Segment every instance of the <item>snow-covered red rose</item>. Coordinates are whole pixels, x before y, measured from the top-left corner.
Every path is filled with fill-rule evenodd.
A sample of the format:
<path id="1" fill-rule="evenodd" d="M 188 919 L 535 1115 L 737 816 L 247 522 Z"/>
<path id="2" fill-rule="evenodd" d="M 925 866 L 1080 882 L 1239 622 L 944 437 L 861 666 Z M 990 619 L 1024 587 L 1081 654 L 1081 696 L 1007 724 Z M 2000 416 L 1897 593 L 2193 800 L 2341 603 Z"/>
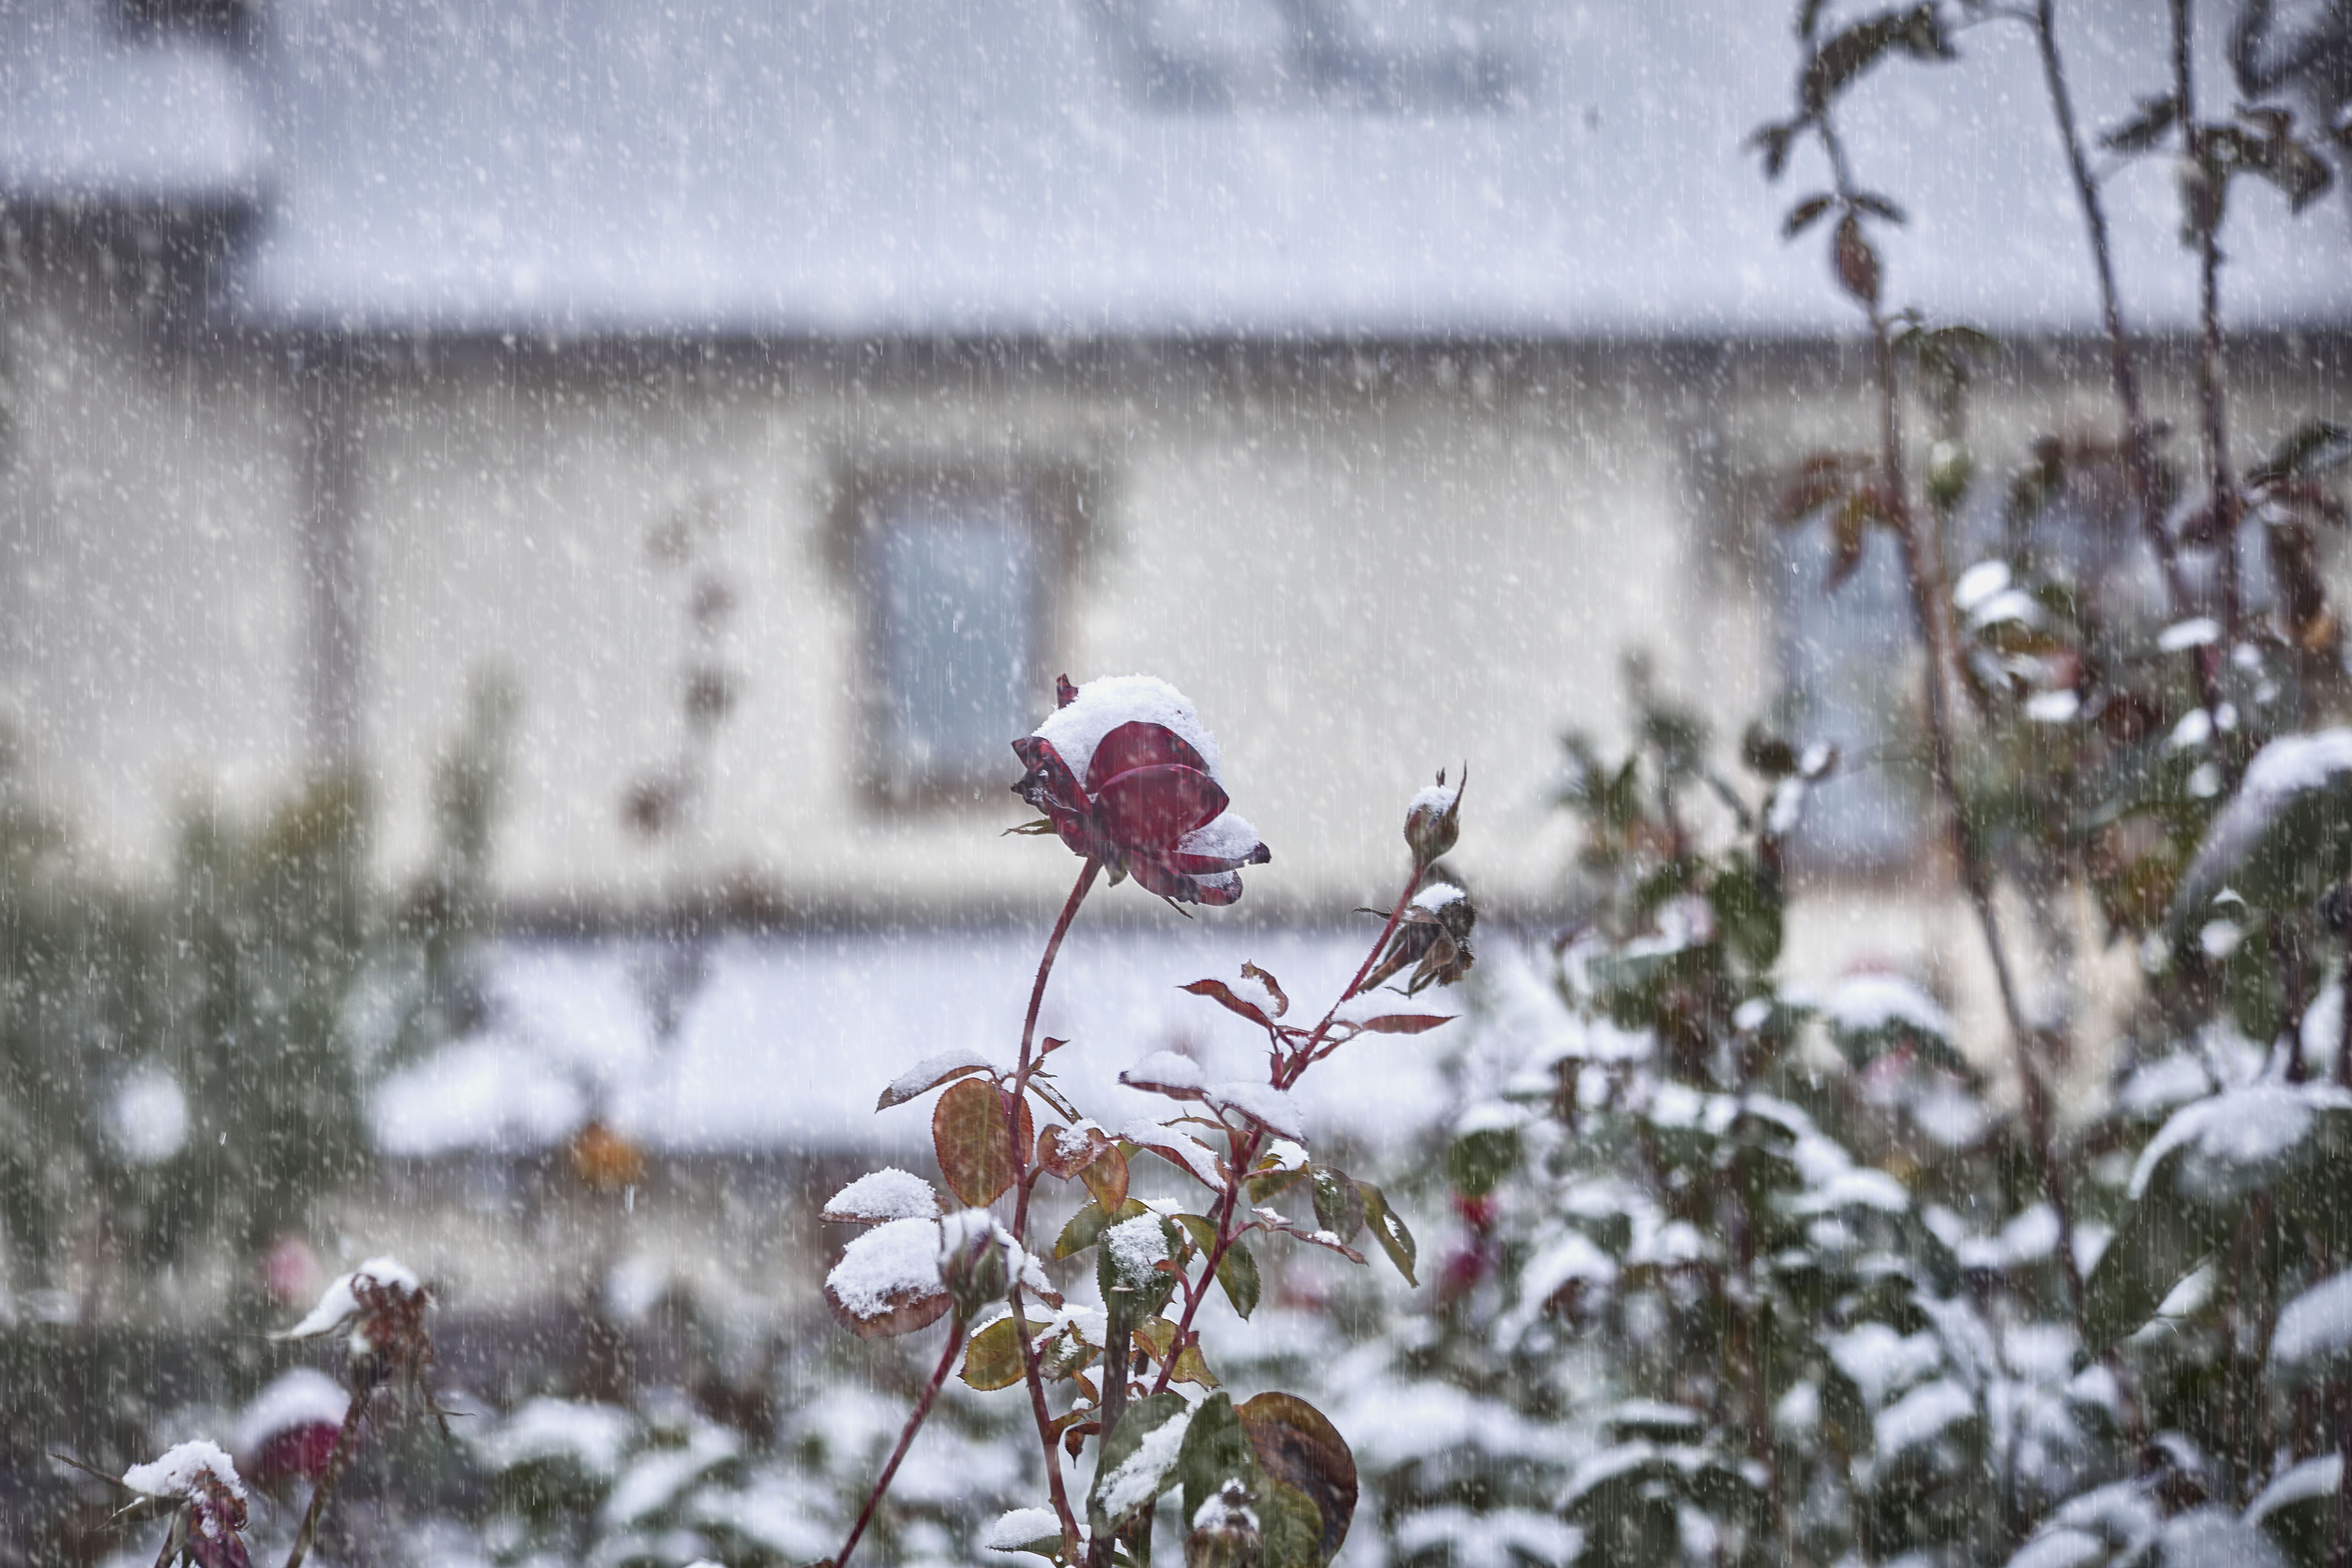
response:
<path id="1" fill-rule="evenodd" d="M 1080 686 L 1058 679 L 1059 709 L 1034 732 L 1012 743 L 1026 772 L 1013 791 L 1044 813 L 1045 822 L 1073 852 L 1099 860 L 1115 881 L 1128 875 L 1147 889 L 1172 901 L 1229 905 L 1242 895 L 1239 868 L 1270 862 L 1271 853 L 1247 821 L 1233 811 L 1218 775 L 1218 749 L 1190 700 L 1166 682 L 1145 675 L 1100 679 Z"/>
<path id="2" fill-rule="evenodd" d="M 296 1478 L 315 1480 L 326 1471 L 350 1405 L 349 1394 L 331 1377 L 313 1367 L 291 1368 L 257 1394 L 240 1415 L 233 1446 L 247 1475 L 265 1489 Z"/>

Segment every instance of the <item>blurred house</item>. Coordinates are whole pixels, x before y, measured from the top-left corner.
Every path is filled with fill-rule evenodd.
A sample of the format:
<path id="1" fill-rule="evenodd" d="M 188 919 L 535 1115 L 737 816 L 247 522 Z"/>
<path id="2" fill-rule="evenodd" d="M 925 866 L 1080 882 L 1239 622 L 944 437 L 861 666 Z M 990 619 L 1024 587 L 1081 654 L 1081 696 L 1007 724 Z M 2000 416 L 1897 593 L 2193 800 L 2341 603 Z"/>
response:
<path id="1" fill-rule="evenodd" d="M 1152 670 L 1183 686 L 1221 736 L 1235 797 L 1276 849 L 1244 908 L 1296 916 L 1342 910 L 1395 878 L 1400 804 L 1436 766 L 1469 761 L 1476 783 L 1459 863 L 1501 905 L 1540 901 L 1560 871 L 1557 731 L 1621 723 L 1627 651 L 1730 732 L 1791 685 L 1857 763 L 1816 825 L 1822 867 L 1896 884 L 1925 853 L 1902 795 L 1868 760 L 1905 668 L 1891 619 L 1821 597 L 1818 563 L 1760 527 L 1759 499 L 1802 449 L 1868 440 L 1853 316 L 1829 280 L 1817 236 L 1784 246 L 1780 214 L 1821 177 L 1804 160 L 1768 187 L 1743 140 L 1790 100 L 1794 50 L 1781 4 L 1555 6 L 1527 0 L 839 0 L 333 5 L 321 0 L 25 0 L 0 10 L 1 329 L 0 689 L 31 774 L 103 867 L 152 874 L 191 799 L 247 806 L 310 765 L 356 766 L 373 784 L 384 878 L 412 875 L 430 842 L 430 773 L 486 673 L 517 691 L 516 776 L 496 862 L 508 905 L 602 919 L 715 887 L 785 921 L 1040 910 L 1066 885 L 1066 858 L 1016 837 L 1007 740 L 1042 716 L 1055 675 Z M 2009 346 L 1973 416 L 1988 474 L 2041 429 L 2112 429 L 2085 251 L 2023 31 L 1982 25 L 1952 67 L 1885 66 L 1856 90 L 1846 124 L 1865 179 L 1912 214 L 1887 250 L 1891 297 L 2000 332 Z M 2305 412 L 2351 419 L 2352 236 L 2340 194 L 2295 221 L 2270 191 L 2245 190 L 2230 218 L 2238 434 L 2253 451 Z M 2149 161 L 2113 178 L 2119 262 L 2136 330 L 2176 340 L 2195 309 L 2168 169 Z M 2163 79 L 2159 28 L 2121 0 L 2063 7 L 2085 118 L 2108 125 Z M 2181 412 L 2184 358 L 2158 349 L 2158 407 Z M 2228 95 L 2219 21 L 2204 79 Z"/>

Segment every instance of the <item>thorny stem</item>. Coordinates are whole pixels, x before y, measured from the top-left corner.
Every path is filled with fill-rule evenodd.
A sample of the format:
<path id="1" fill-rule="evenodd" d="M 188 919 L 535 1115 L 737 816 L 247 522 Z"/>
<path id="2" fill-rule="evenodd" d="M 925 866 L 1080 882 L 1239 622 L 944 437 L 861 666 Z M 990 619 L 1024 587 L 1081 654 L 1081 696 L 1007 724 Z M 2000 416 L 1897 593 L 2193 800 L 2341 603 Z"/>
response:
<path id="1" fill-rule="evenodd" d="M 1100 859 L 1088 856 L 1051 931 L 1040 959 L 1025 1016 L 1013 1089 L 1004 1105 L 1014 1170 L 1015 1207 L 1012 1230 L 1015 1241 L 1025 1252 L 1029 1207 L 1034 1184 L 1028 1179 L 1031 1151 L 1020 1132 L 1021 1110 L 1035 1062 L 1032 1053 L 1035 1029 L 1047 984 L 1062 942 L 1102 868 Z M 1066 1494 L 1039 1356 L 1027 1321 L 1024 1290 L 1017 1274 L 1011 1283 L 1009 1301 L 1052 1499 L 1067 1542 L 1075 1543 L 1079 1537 L 1078 1524 Z"/>
<path id="2" fill-rule="evenodd" d="M 2200 338 L 2197 386 L 2213 531 L 2219 547 L 2218 574 L 2222 602 L 2224 645 L 2234 649 L 2241 637 L 2242 615 L 2238 549 L 2239 498 L 2231 465 L 2226 431 L 2224 371 L 2219 310 L 2219 268 L 2218 224 L 2224 191 L 2206 156 L 2205 134 L 2196 117 L 2191 65 L 2191 0 L 2169 0 L 2174 100 L 2188 163 L 2189 221 L 2198 247 L 2200 268 Z"/>
<path id="3" fill-rule="evenodd" d="M 1183 1283 L 1184 1306 L 1167 1355 L 1150 1389 L 1154 1394 L 1168 1388 L 1176 1359 L 1189 1342 L 1193 1319 L 1207 1296 L 1223 1259 L 1239 1237 L 1241 1227 L 1235 1224 L 1248 1174 L 1264 1143 L 1264 1130 L 1253 1126 L 1244 1136 L 1237 1131 L 1230 1133 L 1228 1178 L 1212 1215 L 1216 1239 L 1198 1277 Z M 1275 1073 L 1273 1088 L 1289 1089 L 1318 1057 L 1314 1054 L 1334 1023 L 1340 1007 L 1355 996 L 1388 943 L 1427 873 L 1428 866 L 1418 863 L 1365 959 L 1347 986 L 1296 1053 Z"/>
<path id="4" fill-rule="evenodd" d="M 2087 233 L 2109 348 L 2112 377 L 2124 424 L 2126 470 L 2144 531 L 2165 582 L 2174 616 L 2187 616 L 2193 603 L 2165 516 L 2164 499 L 2158 481 L 2152 426 L 2147 415 L 2135 351 L 2125 328 L 2114 268 L 2109 228 L 2099 184 L 2089 165 L 2056 37 L 2054 0 L 2037 0 L 2031 18 L 2047 89 Z M 2202 706 L 2212 714 L 2221 702 L 2216 654 L 2210 648 L 2191 648 L 2188 653 Z"/>
<path id="5" fill-rule="evenodd" d="M 919 1428 L 923 1425 L 964 1341 L 965 1321 L 960 1313 L 955 1316 L 940 1358 L 924 1391 L 907 1421 L 898 1443 L 854 1523 L 842 1548 L 832 1560 L 833 1568 L 843 1568 L 864 1533 Z"/>
<path id="6" fill-rule="evenodd" d="M 325 1502 L 336 1485 L 356 1441 L 357 1433 L 373 1389 L 363 1385 L 352 1394 L 334 1445 L 312 1494 L 299 1529 L 285 1563 L 285 1568 L 299 1568 L 310 1550 L 322 1517 Z"/>
<path id="7" fill-rule="evenodd" d="M 1929 663 L 1925 680 L 1932 782 L 1948 813 L 1954 856 L 1990 961 L 2011 1036 L 2026 1129 L 2042 1186 L 2058 1221 L 2058 1249 L 2076 1326 L 2084 1324 L 2084 1289 L 2074 1249 L 2071 1205 L 2054 1151 L 2048 1098 L 2032 1051 L 2033 1034 L 2026 1018 L 2001 933 L 1990 877 L 1958 791 L 1947 679 L 1958 667 L 1943 579 L 1940 543 L 1921 523 L 1910 502 L 1905 464 L 1895 353 L 1886 321 L 1874 300 L 1862 302 L 1871 334 L 1879 420 L 1880 462 L 1885 502 L 1904 551 L 1908 589 Z M 1839 196 L 1851 206 L 1857 191 L 1835 127 L 1825 110 L 1816 119 L 1816 129 L 1830 162 Z"/>

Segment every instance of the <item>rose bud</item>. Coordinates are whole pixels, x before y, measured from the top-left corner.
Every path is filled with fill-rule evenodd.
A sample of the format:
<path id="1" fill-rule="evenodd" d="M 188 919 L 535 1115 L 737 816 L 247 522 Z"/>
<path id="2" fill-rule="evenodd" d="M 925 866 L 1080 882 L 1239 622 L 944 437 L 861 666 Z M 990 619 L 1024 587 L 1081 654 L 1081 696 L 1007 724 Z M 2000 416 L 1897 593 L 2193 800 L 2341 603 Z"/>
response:
<path id="1" fill-rule="evenodd" d="M 1006 1297 L 1012 1281 L 1007 1252 L 1012 1241 L 985 1209 L 973 1208 L 946 1216 L 941 1222 L 940 1278 L 955 1305 L 959 1317 L 968 1321 L 982 1309 Z"/>
<path id="2" fill-rule="evenodd" d="M 130 1468 L 122 1476 L 122 1484 L 135 1494 L 175 1504 L 169 1537 L 157 1561 L 159 1564 L 191 1563 L 196 1568 L 249 1568 L 249 1556 L 241 1534 L 247 1523 L 247 1491 L 228 1455 L 213 1443 L 198 1440 L 179 1444 L 155 1460 Z"/>
<path id="3" fill-rule="evenodd" d="M 1115 883 L 1130 875 L 1146 889 L 1172 901 L 1227 906 L 1241 898 L 1240 868 L 1270 862 L 1270 852 L 1247 821 L 1233 811 L 1218 775 L 1218 751 L 1189 700 L 1163 680 L 1137 676 L 1097 679 L 1079 687 L 1057 680 L 1058 709 L 1033 733 L 1012 743 L 1026 772 L 1012 790 L 1045 815 L 1029 831 L 1056 834 L 1074 853 L 1098 860 Z"/>
<path id="4" fill-rule="evenodd" d="M 1467 770 L 1465 763 L 1461 782 L 1448 788 L 1445 782 L 1446 773 L 1442 769 L 1437 773 L 1435 784 L 1419 791 L 1409 804 L 1403 834 L 1418 865 L 1426 867 L 1453 849 L 1458 836 L 1458 816 L 1461 792 L 1466 783 Z"/>
<path id="5" fill-rule="evenodd" d="M 1185 1543 L 1185 1568 L 1255 1568 L 1263 1550 L 1263 1540 L 1249 1492 L 1237 1481 L 1228 1481 L 1220 1490 L 1204 1500 L 1193 1515 Z"/>
<path id="6" fill-rule="evenodd" d="M 1417 965 L 1406 989 L 1413 994 L 1432 984 L 1452 985 L 1465 976 L 1475 960 L 1468 940 L 1476 918 L 1475 907 L 1463 889 L 1450 883 L 1433 882 L 1421 890 L 1409 904 L 1381 963 L 1366 978 L 1363 988 L 1369 990 L 1382 984 L 1409 963 Z"/>

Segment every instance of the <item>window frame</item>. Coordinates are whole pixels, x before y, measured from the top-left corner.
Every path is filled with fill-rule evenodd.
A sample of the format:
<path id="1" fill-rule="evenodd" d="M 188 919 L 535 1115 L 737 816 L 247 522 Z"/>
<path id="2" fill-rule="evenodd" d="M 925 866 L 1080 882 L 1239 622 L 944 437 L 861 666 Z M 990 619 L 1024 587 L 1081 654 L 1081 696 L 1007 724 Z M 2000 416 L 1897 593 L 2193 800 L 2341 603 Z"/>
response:
<path id="1" fill-rule="evenodd" d="M 837 464 L 829 529 L 833 566 L 853 602 L 853 675 L 847 683 L 855 791 L 863 808 L 877 816 L 901 816 L 963 806 L 992 799 L 1017 773 L 1007 733 L 1002 768 L 990 768 L 979 758 L 917 770 L 894 749 L 884 577 L 878 549 L 883 530 L 900 503 L 913 498 L 932 505 L 976 502 L 1009 510 L 1029 526 L 1036 553 L 1027 615 L 1034 632 L 1022 676 L 1040 719 L 1050 708 L 1054 679 L 1067 656 L 1069 604 L 1076 566 L 1089 546 L 1101 485 L 1092 468 L 1070 462 L 895 461 Z"/>

